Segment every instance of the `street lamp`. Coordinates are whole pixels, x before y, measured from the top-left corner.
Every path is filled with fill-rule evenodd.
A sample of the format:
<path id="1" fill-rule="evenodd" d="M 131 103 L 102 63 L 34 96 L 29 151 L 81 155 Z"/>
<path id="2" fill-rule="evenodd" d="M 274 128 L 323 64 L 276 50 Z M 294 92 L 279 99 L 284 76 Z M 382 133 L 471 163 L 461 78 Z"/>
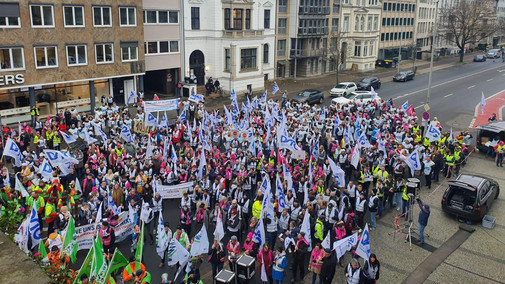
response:
<path id="1" fill-rule="evenodd" d="M 436 6 L 435 13 L 435 21 L 433 29 L 432 42 L 431 48 L 430 63 L 430 68 L 428 81 L 427 100 L 427 104 L 431 103 L 430 102 L 432 79 L 433 63 L 434 55 L 435 47 L 434 49 L 435 43 L 435 39 L 437 35 L 438 25 L 438 6 L 439 0 L 435 1 Z"/>

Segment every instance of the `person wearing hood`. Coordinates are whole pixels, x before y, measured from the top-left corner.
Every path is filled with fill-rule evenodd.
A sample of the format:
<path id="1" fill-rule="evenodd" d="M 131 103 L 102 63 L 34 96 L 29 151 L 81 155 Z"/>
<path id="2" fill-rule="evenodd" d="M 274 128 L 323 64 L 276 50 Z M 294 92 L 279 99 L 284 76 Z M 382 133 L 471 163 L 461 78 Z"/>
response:
<path id="1" fill-rule="evenodd" d="M 418 197 L 417 201 L 420 208 L 419 217 L 418 216 L 419 229 L 419 233 L 420 237 L 419 240 L 419 244 L 422 245 L 424 244 L 424 230 L 427 225 L 430 214 L 430 206 L 426 204 L 422 204 L 424 203 Z"/>

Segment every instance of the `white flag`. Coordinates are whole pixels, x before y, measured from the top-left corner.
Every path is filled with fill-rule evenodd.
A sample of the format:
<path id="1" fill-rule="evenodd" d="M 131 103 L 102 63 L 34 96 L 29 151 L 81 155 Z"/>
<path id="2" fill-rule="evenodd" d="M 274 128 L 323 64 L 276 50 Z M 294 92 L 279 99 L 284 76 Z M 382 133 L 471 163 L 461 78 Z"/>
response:
<path id="1" fill-rule="evenodd" d="M 108 138 L 106 133 L 102 130 L 99 124 L 94 124 L 94 126 L 95 136 L 100 137 L 101 137 L 102 140 L 104 145 L 108 144 L 107 143 Z"/>
<path id="2" fill-rule="evenodd" d="M 262 282 L 267 283 L 268 281 L 268 277 L 266 273 L 264 261 L 263 261 L 261 269 L 261 278 Z"/>
<path id="3" fill-rule="evenodd" d="M 266 237 L 262 218 L 261 217 L 259 221 L 257 224 L 253 234 L 253 241 L 259 244 L 259 248 L 262 249 L 264 242 L 265 244 Z"/>
<path id="4" fill-rule="evenodd" d="M 132 89 L 127 99 L 127 102 L 126 104 L 127 106 L 131 103 L 129 102 L 133 102 L 135 98 L 136 99 L 138 97 L 135 91 L 133 90 Z"/>
<path id="5" fill-rule="evenodd" d="M 88 144 L 88 145 L 97 142 L 95 141 L 99 141 L 98 140 L 90 136 L 88 130 L 84 130 L 85 140 Z"/>
<path id="6" fill-rule="evenodd" d="M 225 235 L 222 218 L 222 214 L 220 213 L 217 219 L 216 226 L 214 233 L 214 238 L 220 242 L 220 241 L 224 236 Z"/>
<path id="7" fill-rule="evenodd" d="M 276 195 L 278 199 L 278 212 L 282 212 L 284 208 L 288 208 L 287 207 L 285 196 L 283 190 L 282 183 L 278 174 L 276 181 Z"/>
<path id="8" fill-rule="evenodd" d="M 22 163 L 23 157 L 23 156 L 18 146 L 11 138 L 7 138 L 7 141 L 5 145 L 3 155 L 12 157 L 14 160 L 14 164 L 18 167 L 20 167 Z"/>
<path id="9" fill-rule="evenodd" d="M 128 144 L 128 142 L 133 143 L 134 141 L 133 137 L 130 130 L 126 124 L 123 124 L 122 128 L 121 129 L 120 138 L 123 138 Z"/>
<path id="10" fill-rule="evenodd" d="M 308 241 L 309 245 L 309 251 L 313 250 L 312 249 L 311 236 L 310 222 L 310 218 L 309 215 L 310 215 L 308 211 L 306 211 L 304 217 L 300 230 L 300 232 L 304 232 L 305 234 L 305 239 Z"/>
<path id="11" fill-rule="evenodd" d="M 353 150 L 353 152 L 351 158 L 351 163 L 357 170 L 359 162 L 360 158 L 360 150 L 358 146 L 356 145 Z"/>
<path id="12" fill-rule="evenodd" d="M 152 140 L 150 134 L 147 139 L 148 139 L 148 142 L 146 151 L 145 158 L 148 159 L 154 156 L 153 155 L 154 148 L 152 144 Z"/>
<path id="13" fill-rule="evenodd" d="M 332 248 L 331 247 L 331 242 L 330 231 L 332 230 L 329 230 L 325 238 L 321 244 L 322 244 L 323 248 L 328 249 Z"/>
<path id="14" fill-rule="evenodd" d="M 208 253 L 209 245 L 209 241 L 206 228 L 204 224 L 198 234 L 194 237 L 194 241 L 191 247 L 191 248 L 190 252 L 192 256 L 197 256 Z"/>
<path id="15" fill-rule="evenodd" d="M 272 89 L 272 94 L 274 94 L 280 90 L 276 82 L 274 82 Z"/>
<path id="16" fill-rule="evenodd" d="M 405 159 L 405 163 L 410 167 L 412 178 L 414 175 L 415 170 L 421 170 L 421 165 L 419 157 L 419 153 L 418 153 L 417 149 L 414 149 L 410 155 Z"/>
<path id="17" fill-rule="evenodd" d="M 19 233 L 15 234 L 14 239 L 18 244 L 19 248 L 25 252 L 27 255 L 29 252 L 28 246 L 29 232 L 29 224 L 30 220 L 27 218 L 19 227 L 18 232 Z"/>
<path id="18" fill-rule="evenodd" d="M 17 176 L 16 174 L 15 179 L 15 190 L 21 193 L 22 197 L 28 197 L 29 195 L 25 188 Z"/>
<path id="19" fill-rule="evenodd" d="M 200 181 L 203 177 L 203 170 L 206 165 L 207 165 L 205 155 L 205 150 L 206 149 L 202 148 L 201 155 L 198 168 L 198 173 L 197 177 Z"/>
<path id="20" fill-rule="evenodd" d="M 326 158 L 329 160 L 330 167 L 332 171 L 334 177 L 338 186 L 341 187 L 345 186 L 345 172 L 329 157 Z"/>
<path id="21" fill-rule="evenodd" d="M 162 259 L 164 254 L 164 253 L 167 248 L 169 244 L 169 238 L 167 233 L 164 228 L 164 225 L 163 216 L 162 212 L 159 212 L 159 216 L 157 229 L 156 238 L 156 250 L 158 254 Z"/>
<path id="22" fill-rule="evenodd" d="M 66 144 L 70 144 L 76 142 L 77 140 L 73 137 L 69 135 L 62 131 L 60 131 L 60 133 L 62 136 Z"/>
<path id="23" fill-rule="evenodd" d="M 370 148 L 371 146 L 366 136 L 364 131 L 363 131 L 360 136 L 359 135 L 357 146 L 358 144 L 359 148 Z"/>
<path id="24" fill-rule="evenodd" d="M 437 141 L 439 140 L 441 136 L 441 132 L 436 125 L 435 122 L 432 121 L 429 126 L 425 137 L 429 139 L 431 141 L 429 142 Z"/>
<path id="25" fill-rule="evenodd" d="M 453 143 L 454 142 L 453 131 L 451 126 L 451 128 L 449 138 L 449 143 Z"/>
<path id="26" fill-rule="evenodd" d="M 101 202 L 98 209 L 95 221 L 95 228 L 97 232 L 101 226 L 102 216 L 102 206 L 103 202 Z"/>
<path id="27" fill-rule="evenodd" d="M 170 267 L 170 265 L 174 265 L 178 263 L 181 264 L 185 262 L 190 258 L 190 254 L 181 244 L 175 237 L 171 239 L 171 240 L 168 247 L 167 258 L 167 263 Z"/>
<path id="28" fill-rule="evenodd" d="M 169 123 L 168 125 L 168 120 L 166 114 L 167 113 L 164 113 L 159 125 L 160 128 L 166 130 L 168 129 Z"/>
<path id="29" fill-rule="evenodd" d="M 339 259 L 348 251 L 354 246 L 358 243 L 358 233 L 354 233 L 354 234 L 341 240 L 334 242 L 333 249 L 334 249 L 336 253 L 337 259 Z"/>
<path id="30" fill-rule="evenodd" d="M 156 118 L 152 113 L 146 113 L 144 122 L 145 126 L 154 126 L 154 127 L 158 125 L 158 122 Z"/>
<path id="31" fill-rule="evenodd" d="M 41 239 L 41 233 L 39 220 L 36 208 L 36 201 L 34 201 L 32 207 L 31 212 L 29 218 L 30 222 L 29 223 L 29 231 L 31 236 L 32 242 L 32 249 L 38 245 L 40 243 Z"/>
<path id="32" fill-rule="evenodd" d="M 484 108 L 486 104 L 486 100 L 483 92 L 482 91 L 481 102 L 481 112 L 483 116 L 484 114 Z"/>
<path id="33" fill-rule="evenodd" d="M 357 254 L 361 257 L 366 260 L 368 260 L 370 256 L 370 242 L 369 235 L 368 224 L 367 222 L 364 229 L 359 243 L 356 249 L 356 254 Z"/>

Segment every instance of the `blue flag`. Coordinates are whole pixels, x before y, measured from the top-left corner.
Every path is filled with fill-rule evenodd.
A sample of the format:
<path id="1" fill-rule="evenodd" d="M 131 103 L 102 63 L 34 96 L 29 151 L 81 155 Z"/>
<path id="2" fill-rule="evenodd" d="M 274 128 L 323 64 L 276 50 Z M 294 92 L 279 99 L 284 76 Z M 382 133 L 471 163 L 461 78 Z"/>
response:
<path id="1" fill-rule="evenodd" d="M 280 90 L 276 82 L 274 82 L 272 89 L 272 94 L 274 94 Z"/>

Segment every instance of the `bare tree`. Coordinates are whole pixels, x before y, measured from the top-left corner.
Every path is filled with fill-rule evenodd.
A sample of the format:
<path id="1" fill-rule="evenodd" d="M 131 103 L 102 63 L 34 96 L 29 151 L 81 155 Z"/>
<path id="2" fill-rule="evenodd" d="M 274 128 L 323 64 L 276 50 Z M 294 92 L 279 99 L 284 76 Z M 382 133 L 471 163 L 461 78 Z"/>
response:
<path id="1" fill-rule="evenodd" d="M 337 32 L 333 32 L 331 33 L 330 42 L 330 46 L 329 51 L 330 49 L 331 56 L 335 63 L 336 73 L 336 83 L 338 86 L 339 82 L 339 71 L 341 67 L 340 65 L 341 63 L 342 52 L 341 47 L 342 32 L 338 31 Z M 333 38 L 337 39 L 334 42 Z"/>
<path id="2" fill-rule="evenodd" d="M 441 14 L 442 18 L 441 29 L 446 31 L 445 38 L 450 42 L 456 44 L 460 51 L 460 62 L 462 62 L 464 57 L 465 49 L 468 45 L 475 45 L 492 35 L 495 30 L 495 8 L 493 0 L 461 0 L 453 7 L 441 7 Z"/>

